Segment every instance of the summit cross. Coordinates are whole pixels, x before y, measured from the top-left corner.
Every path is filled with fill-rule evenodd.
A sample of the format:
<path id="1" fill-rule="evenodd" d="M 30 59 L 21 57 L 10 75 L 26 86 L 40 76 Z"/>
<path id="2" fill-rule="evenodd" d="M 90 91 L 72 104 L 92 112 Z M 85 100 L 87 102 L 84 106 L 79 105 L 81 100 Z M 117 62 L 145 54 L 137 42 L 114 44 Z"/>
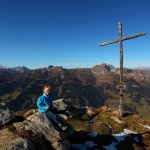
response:
<path id="1" fill-rule="evenodd" d="M 123 41 L 135 38 L 145 35 L 146 35 L 146 32 L 143 32 L 135 34 L 130 36 L 124 37 L 122 37 L 122 23 L 120 22 L 118 22 L 118 32 L 119 38 L 115 40 L 113 40 L 106 42 L 100 43 L 99 46 L 104 46 L 110 44 L 116 43 L 119 42 L 120 52 L 120 83 L 121 84 L 117 85 L 117 87 L 120 91 L 120 95 L 119 99 L 120 99 L 119 103 L 120 101 L 119 106 L 119 113 L 122 118 L 123 112 L 123 89 L 126 89 L 126 86 L 123 79 L 123 45 L 122 43 Z"/>

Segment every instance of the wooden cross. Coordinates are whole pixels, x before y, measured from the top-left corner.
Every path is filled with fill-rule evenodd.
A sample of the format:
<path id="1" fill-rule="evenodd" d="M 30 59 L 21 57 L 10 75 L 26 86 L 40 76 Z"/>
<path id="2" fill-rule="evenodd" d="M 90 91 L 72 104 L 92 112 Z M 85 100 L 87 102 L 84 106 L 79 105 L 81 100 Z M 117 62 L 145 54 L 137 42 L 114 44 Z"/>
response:
<path id="1" fill-rule="evenodd" d="M 140 37 L 141 36 L 146 35 L 146 32 L 142 32 L 137 34 L 125 37 L 122 37 L 122 23 L 120 22 L 118 22 L 118 28 L 119 38 L 115 40 L 107 41 L 109 42 L 104 42 L 98 45 L 100 46 L 104 46 L 110 44 L 116 43 L 119 42 L 120 52 L 120 83 L 121 84 L 117 85 L 117 87 L 120 91 L 120 98 L 119 109 L 119 113 L 122 118 L 123 112 L 123 100 L 122 102 L 123 98 L 123 89 L 126 89 L 126 86 L 123 82 L 123 48 L 122 41 L 128 40 L 134 38 Z"/>

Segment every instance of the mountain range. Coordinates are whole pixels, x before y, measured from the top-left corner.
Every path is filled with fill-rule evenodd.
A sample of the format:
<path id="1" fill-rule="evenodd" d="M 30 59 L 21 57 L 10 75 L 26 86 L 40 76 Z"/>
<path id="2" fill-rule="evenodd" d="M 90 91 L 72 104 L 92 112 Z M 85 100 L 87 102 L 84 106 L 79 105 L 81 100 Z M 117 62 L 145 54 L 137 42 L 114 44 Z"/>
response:
<path id="1" fill-rule="evenodd" d="M 25 66 L 21 66 L 15 67 L 4 66 L 0 65 L 0 72 L 5 72 L 13 74 L 18 73 L 23 73 L 27 71 L 33 70 L 35 69 L 30 69 Z M 145 67 L 143 66 L 144 67 L 138 66 L 140 67 L 134 67 L 129 69 L 133 70 L 137 70 L 146 71 L 150 71 L 150 66 Z M 106 69 L 113 71 L 113 69 L 117 69 L 115 67 L 109 64 L 107 66 L 109 67 Z M 54 67 L 52 65 L 49 66 Z"/>
<path id="2" fill-rule="evenodd" d="M 101 64 L 102 65 L 97 65 L 91 68 L 86 68 L 66 69 L 60 66 L 50 66 L 42 68 L 31 70 L 25 67 L 7 68 L 0 68 L 0 102 L 6 103 L 10 110 L 15 112 L 20 111 L 26 111 L 31 108 L 36 108 L 36 101 L 38 97 L 42 94 L 42 89 L 45 84 L 51 84 L 53 91 L 53 100 L 57 99 L 62 98 L 69 102 L 71 102 L 74 106 L 79 107 L 91 106 L 97 108 L 103 106 L 114 108 L 118 108 L 119 102 L 119 91 L 116 87 L 119 83 L 120 78 L 119 75 L 119 69 L 111 65 Z M 124 110 L 130 112 L 134 114 L 138 114 L 150 120 L 149 114 L 150 112 L 149 108 L 150 102 L 150 72 L 142 70 L 135 70 L 124 68 L 124 81 L 126 85 L 127 89 L 124 90 L 124 100 L 123 98 L 124 106 Z"/>
<path id="3" fill-rule="evenodd" d="M 141 70 L 150 71 L 150 66 L 146 66 L 148 67 L 137 67 L 131 69 L 137 70 Z"/>
<path id="4" fill-rule="evenodd" d="M 0 73 L 8 73 L 12 74 L 23 73 L 30 70 L 30 69 L 24 66 L 12 67 L 8 67 L 0 65 Z"/>

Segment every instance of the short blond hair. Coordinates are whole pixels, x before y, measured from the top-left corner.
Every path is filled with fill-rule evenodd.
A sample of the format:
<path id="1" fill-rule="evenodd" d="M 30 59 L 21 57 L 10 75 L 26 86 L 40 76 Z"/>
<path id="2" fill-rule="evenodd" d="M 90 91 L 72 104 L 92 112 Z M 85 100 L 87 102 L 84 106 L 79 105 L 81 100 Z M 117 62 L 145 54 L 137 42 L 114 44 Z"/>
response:
<path id="1" fill-rule="evenodd" d="M 52 90 L 52 87 L 49 85 L 45 85 L 43 88 L 43 93 L 47 87 L 49 89 Z"/>

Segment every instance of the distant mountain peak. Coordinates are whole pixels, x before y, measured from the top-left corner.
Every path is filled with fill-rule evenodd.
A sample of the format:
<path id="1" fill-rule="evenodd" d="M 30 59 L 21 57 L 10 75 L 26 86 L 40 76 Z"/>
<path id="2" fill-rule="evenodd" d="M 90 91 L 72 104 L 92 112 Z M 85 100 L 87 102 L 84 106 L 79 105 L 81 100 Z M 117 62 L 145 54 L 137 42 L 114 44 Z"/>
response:
<path id="1" fill-rule="evenodd" d="M 92 72 L 96 74 L 105 74 L 110 71 L 113 72 L 117 71 L 117 69 L 113 66 L 109 64 L 108 65 L 104 63 L 100 65 L 97 65 L 91 68 Z"/>

